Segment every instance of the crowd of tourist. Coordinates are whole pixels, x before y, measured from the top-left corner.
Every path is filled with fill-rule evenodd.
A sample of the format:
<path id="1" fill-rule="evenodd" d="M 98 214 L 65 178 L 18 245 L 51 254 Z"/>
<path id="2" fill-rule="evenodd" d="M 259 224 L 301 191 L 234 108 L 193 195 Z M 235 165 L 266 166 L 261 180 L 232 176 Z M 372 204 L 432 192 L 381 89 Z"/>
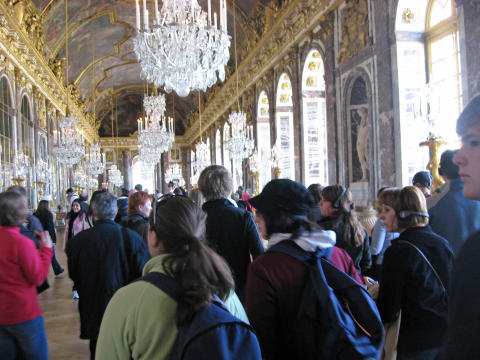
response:
<path id="1" fill-rule="evenodd" d="M 369 233 L 357 216 L 351 192 L 346 186 L 311 184 L 308 188 L 292 180 L 276 179 L 269 182 L 257 196 L 251 196 L 240 186 L 235 193 L 231 174 L 224 166 L 212 165 L 202 170 L 197 187 L 188 193 L 174 182 L 168 183 L 168 192 L 151 194 L 138 185 L 133 190 L 121 189 L 118 199 L 103 188 L 95 192 L 88 203 L 85 194 L 78 195 L 71 189 L 67 190 L 68 207 L 62 244 L 67 256 L 68 275 L 73 282 L 73 297 L 77 299 L 80 319 L 80 338 L 89 340 L 91 359 L 164 359 L 189 354 L 194 358 L 257 359 L 384 359 L 415 360 L 480 359 L 479 257 L 480 252 L 480 96 L 476 96 L 457 120 L 457 131 L 462 140 L 462 149 L 445 151 L 441 157 L 439 174 L 446 182 L 441 188 L 432 190 L 432 175 L 422 170 L 413 177 L 412 185 L 401 188 L 381 188 L 377 194 L 378 219 Z M 15 186 L 0 194 L 0 347 L 2 359 L 48 359 L 48 344 L 37 294 L 50 287 L 46 280 L 50 264 L 56 276 L 64 272 L 53 251 L 57 236 L 48 201 L 42 199 L 33 215 L 28 212 L 25 189 Z"/>

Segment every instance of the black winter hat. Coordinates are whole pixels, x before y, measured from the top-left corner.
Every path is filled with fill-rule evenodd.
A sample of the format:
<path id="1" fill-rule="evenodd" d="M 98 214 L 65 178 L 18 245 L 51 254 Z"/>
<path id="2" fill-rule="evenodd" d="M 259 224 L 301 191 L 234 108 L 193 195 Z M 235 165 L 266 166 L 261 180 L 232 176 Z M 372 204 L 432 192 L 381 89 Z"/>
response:
<path id="1" fill-rule="evenodd" d="M 260 212 L 267 212 L 278 209 L 282 209 L 290 214 L 299 215 L 306 215 L 312 207 L 316 205 L 313 197 L 306 187 L 299 183 L 288 179 L 276 179 L 267 183 L 260 194 L 248 200 L 250 204 Z"/>
<path id="2" fill-rule="evenodd" d="M 432 185 L 432 177 L 429 171 L 420 171 L 415 174 L 412 180 L 413 185 L 419 183 L 430 189 Z"/>

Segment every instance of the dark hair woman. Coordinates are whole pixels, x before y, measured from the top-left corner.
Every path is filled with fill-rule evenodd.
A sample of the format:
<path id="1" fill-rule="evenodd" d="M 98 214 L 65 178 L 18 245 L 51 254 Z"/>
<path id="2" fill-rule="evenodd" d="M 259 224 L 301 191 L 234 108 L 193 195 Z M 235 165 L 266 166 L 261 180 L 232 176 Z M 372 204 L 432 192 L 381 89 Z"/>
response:
<path id="1" fill-rule="evenodd" d="M 53 219 L 53 215 L 49 208 L 49 202 L 46 200 L 41 200 L 38 205 L 37 209 L 33 215 L 37 217 L 42 225 L 43 229 L 48 232 L 53 243 L 56 244 L 56 232 Z M 55 275 L 58 275 L 64 272 L 64 270 L 58 262 L 55 256 L 54 247 L 53 250 L 52 263 L 52 267 Z"/>
<path id="2" fill-rule="evenodd" d="M 68 240 L 69 241 L 76 235 L 80 232 L 89 228 L 90 228 L 86 213 L 85 208 L 82 204 L 83 203 L 80 199 L 75 199 L 72 203 L 71 207 L 71 211 L 67 214 L 63 240 L 63 250 L 65 251 Z M 74 285 L 72 288 L 73 298 L 78 300 L 79 296 Z"/>
<path id="3" fill-rule="evenodd" d="M 133 283 L 117 291 L 109 303 L 104 315 L 97 344 L 96 357 L 101 358 L 109 358 L 130 359 L 147 358 L 164 359 L 168 357 L 176 339 L 179 327 L 189 322 L 195 312 L 210 304 L 214 294 L 221 298 L 235 316 L 246 319 L 246 315 L 236 295 L 232 291 L 234 284 L 230 270 L 225 261 L 205 244 L 204 236 L 205 230 L 205 213 L 187 197 L 175 196 L 156 203 L 156 208 L 149 217 L 148 247 L 152 258 L 145 265 L 143 273 L 160 272 L 174 279 L 180 286 L 180 299 L 178 303 L 150 283 L 143 281 Z"/>
<path id="4" fill-rule="evenodd" d="M 2 359 L 31 359 L 44 360 L 48 359 L 48 348 L 41 308 L 38 301 L 36 287 L 43 283 L 47 276 L 52 256 L 52 243 L 47 231 L 36 234 L 39 239 L 40 251 L 36 249 L 34 242 L 30 239 L 20 234 L 20 226 L 26 219 L 28 212 L 25 199 L 22 195 L 14 192 L 5 192 L 0 194 L 0 333 L 0 346 Z"/>
<path id="5" fill-rule="evenodd" d="M 433 232 L 428 224 L 428 216 L 425 197 L 417 187 L 408 186 L 402 189 L 394 188 L 385 189 L 379 196 L 380 208 L 380 217 L 384 222 L 387 232 L 400 232 L 399 238 L 392 241 L 391 246 L 385 251 L 382 268 L 382 277 L 377 304 L 384 324 L 394 322 L 402 311 L 397 350 L 397 359 L 435 359 L 443 343 L 447 327 L 447 293 L 450 283 L 450 276 L 453 265 L 453 254 L 447 241 Z"/>
<path id="6" fill-rule="evenodd" d="M 359 273 L 363 275 L 370 269 L 372 263 L 369 240 L 367 232 L 360 223 L 354 211 L 354 206 L 351 193 L 348 189 L 340 185 L 326 186 L 322 191 L 322 198 L 320 202 L 322 217 L 318 224 L 325 229 L 332 230 L 336 232 L 336 246 L 345 249 L 352 259 Z"/>
<path id="7" fill-rule="evenodd" d="M 71 207 L 71 211 L 67 214 L 66 221 L 66 225 L 64 233 L 63 244 L 63 250 L 65 250 L 67 242 L 80 232 L 90 227 L 86 219 L 86 213 L 85 208 L 82 204 L 81 200 L 75 199 L 72 203 Z"/>

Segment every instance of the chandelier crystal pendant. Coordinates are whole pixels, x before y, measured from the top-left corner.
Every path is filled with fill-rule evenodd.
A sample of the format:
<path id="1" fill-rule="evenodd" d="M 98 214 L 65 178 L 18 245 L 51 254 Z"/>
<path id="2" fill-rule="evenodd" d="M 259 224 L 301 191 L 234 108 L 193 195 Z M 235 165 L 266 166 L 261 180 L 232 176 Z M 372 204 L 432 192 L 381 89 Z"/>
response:
<path id="1" fill-rule="evenodd" d="M 134 49 L 141 66 L 142 77 L 148 82 L 164 88 L 169 93 L 172 89 L 181 97 L 187 96 L 193 90 L 205 90 L 217 82 L 217 74 L 221 81 L 225 81 L 225 67 L 229 59 L 230 38 L 227 34 L 227 19 L 226 0 L 219 0 L 219 24 L 217 24 L 217 13 L 212 17 L 211 0 L 208 0 L 208 12 L 203 11 L 196 0 L 164 0 L 160 12 L 158 8 L 158 0 L 154 1 L 153 25 L 149 26 L 149 12 L 146 5 L 146 0 L 143 0 L 143 24 L 141 24 L 141 13 L 138 0 L 136 0 L 136 22 L 137 34 L 134 40 Z"/>

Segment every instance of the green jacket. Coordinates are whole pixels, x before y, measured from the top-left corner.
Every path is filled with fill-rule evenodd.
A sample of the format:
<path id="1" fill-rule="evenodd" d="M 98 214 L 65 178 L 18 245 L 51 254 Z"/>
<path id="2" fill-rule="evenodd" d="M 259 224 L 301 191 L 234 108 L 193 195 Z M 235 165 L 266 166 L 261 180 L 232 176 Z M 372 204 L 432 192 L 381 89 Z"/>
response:
<path id="1" fill-rule="evenodd" d="M 100 360 L 109 359 L 166 359 L 176 339 L 178 332 L 176 324 L 176 315 L 177 303 L 166 294 L 152 284 L 142 281 L 137 281 L 118 290 L 110 301 L 103 317 L 96 349 L 96 358 Z M 244 321 L 248 322 L 246 314 L 236 294 L 232 292 L 225 304 L 232 314 Z M 162 255 L 153 258 L 146 263 L 143 271 L 143 275 L 153 271 L 164 272 L 162 261 L 166 255 Z"/>

